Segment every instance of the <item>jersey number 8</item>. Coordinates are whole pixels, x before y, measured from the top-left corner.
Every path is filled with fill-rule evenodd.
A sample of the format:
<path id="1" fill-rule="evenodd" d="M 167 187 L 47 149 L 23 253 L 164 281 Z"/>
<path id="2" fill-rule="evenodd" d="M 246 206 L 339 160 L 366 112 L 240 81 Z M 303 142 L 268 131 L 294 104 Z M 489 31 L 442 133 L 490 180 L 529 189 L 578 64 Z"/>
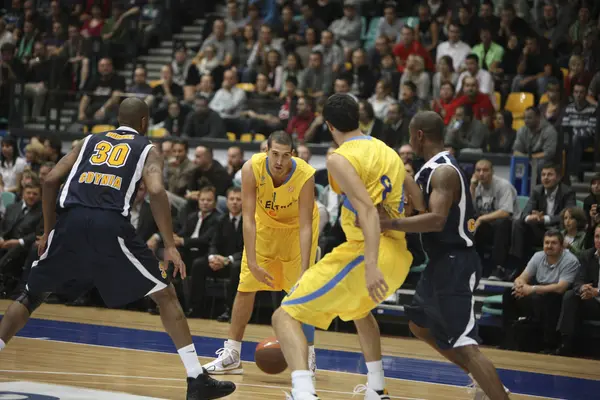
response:
<path id="1" fill-rule="evenodd" d="M 387 175 L 383 175 L 380 179 L 380 183 L 381 183 L 383 187 L 382 196 L 382 201 L 385 201 L 386 198 L 389 193 L 391 193 L 392 189 L 392 184 L 390 179 Z M 398 211 L 401 215 L 402 211 L 403 213 L 405 200 L 404 194 L 404 190 L 402 190 L 402 194 L 400 203 L 398 209 Z"/>
<path id="2" fill-rule="evenodd" d="M 94 153 L 90 158 L 90 163 L 94 165 L 102 165 L 106 164 L 110 167 L 117 168 L 124 166 L 126 162 L 131 149 L 129 145 L 125 143 L 121 143 L 114 145 L 106 141 L 102 141 L 97 143 L 94 149 Z"/>

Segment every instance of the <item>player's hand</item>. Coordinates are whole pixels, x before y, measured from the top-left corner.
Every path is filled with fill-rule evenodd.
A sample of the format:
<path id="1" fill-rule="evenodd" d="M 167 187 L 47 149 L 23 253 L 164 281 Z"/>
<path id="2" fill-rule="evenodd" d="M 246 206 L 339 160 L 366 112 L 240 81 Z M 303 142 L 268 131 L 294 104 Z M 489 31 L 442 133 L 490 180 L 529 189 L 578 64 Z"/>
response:
<path id="1" fill-rule="evenodd" d="M 182 279 L 185 279 L 187 275 L 186 272 L 186 267 L 184 263 L 181 258 L 180 254 L 176 247 L 166 247 L 164 250 L 164 265 L 168 266 L 170 261 L 173 263 L 174 267 L 173 277 L 176 277 L 178 272 L 180 273 Z"/>
<path id="2" fill-rule="evenodd" d="M 259 282 L 263 283 L 272 288 L 274 288 L 272 281 L 275 279 L 263 268 L 257 265 L 250 265 L 249 263 L 249 269 L 252 274 Z"/>
<path id="3" fill-rule="evenodd" d="M 377 304 L 381 303 L 386 298 L 387 292 L 389 288 L 379 268 L 365 268 L 365 276 L 367 285 L 367 289 L 372 300 Z"/>
<path id="4" fill-rule="evenodd" d="M 40 258 L 45 251 L 47 245 L 47 241 L 48 237 L 47 234 L 43 234 L 45 235 L 40 236 L 37 241 L 38 249 L 38 256 L 40 256 Z"/>

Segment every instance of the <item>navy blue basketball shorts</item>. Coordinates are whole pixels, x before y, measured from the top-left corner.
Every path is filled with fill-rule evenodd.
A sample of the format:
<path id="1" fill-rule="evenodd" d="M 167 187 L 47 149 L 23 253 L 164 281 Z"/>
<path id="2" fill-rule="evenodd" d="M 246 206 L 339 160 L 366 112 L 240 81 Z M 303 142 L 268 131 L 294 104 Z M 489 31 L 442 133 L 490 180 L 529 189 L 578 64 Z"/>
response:
<path id="1" fill-rule="evenodd" d="M 66 287 L 96 287 L 108 307 L 116 307 L 124 305 L 166 288 L 168 284 L 166 271 L 161 268 L 158 260 L 144 242 L 139 238 L 130 222 L 117 211 L 79 207 L 75 207 L 64 211 L 58 218 L 55 228 L 49 235 L 45 252 L 32 266 L 27 286 L 28 291 L 35 294 L 50 292 L 64 293 Z"/>
<path id="2" fill-rule="evenodd" d="M 437 254 L 431 258 L 417 285 L 416 291 L 411 305 L 405 307 L 408 318 L 415 324 L 420 327 L 429 329 L 439 347 L 444 350 L 470 345 L 477 345 L 479 341 L 474 310 L 474 299 L 473 294 L 481 276 L 481 264 L 477 252 L 473 249 L 459 249 Z"/>

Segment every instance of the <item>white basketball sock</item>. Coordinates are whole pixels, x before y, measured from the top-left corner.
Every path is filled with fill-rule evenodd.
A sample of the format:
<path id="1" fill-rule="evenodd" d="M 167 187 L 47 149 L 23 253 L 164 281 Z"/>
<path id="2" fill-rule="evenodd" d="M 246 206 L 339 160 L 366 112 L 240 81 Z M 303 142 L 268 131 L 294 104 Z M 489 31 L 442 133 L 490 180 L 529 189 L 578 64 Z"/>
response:
<path id="1" fill-rule="evenodd" d="M 306 370 L 296 370 L 291 373 L 292 381 L 292 388 L 299 392 L 304 392 L 308 393 L 315 394 L 316 392 L 310 371 Z"/>
<path id="2" fill-rule="evenodd" d="M 202 374 L 203 372 L 201 364 L 199 362 L 195 347 L 193 343 L 178 350 L 178 353 L 186 369 L 187 376 L 191 378 L 195 378 Z"/>
<path id="3" fill-rule="evenodd" d="M 0 352 L 3 348 L 7 347 L 6 346 L 5 342 L 1 339 L 0 340 Z"/>
<path id="4" fill-rule="evenodd" d="M 241 352 L 242 342 L 235 341 L 230 339 L 229 338 L 226 342 L 225 347 L 229 348 L 229 349 L 237 351 L 240 356 L 241 354 Z"/>
<path id="5" fill-rule="evenodd" d="M 381 359 L 380 361 L 366 362 L 367 370 L 368 368 L 367 380 L 367 384 L 368 388 L 377 391 L 381 391 L 385 389 L 385 382 L 383 366 Z"/>

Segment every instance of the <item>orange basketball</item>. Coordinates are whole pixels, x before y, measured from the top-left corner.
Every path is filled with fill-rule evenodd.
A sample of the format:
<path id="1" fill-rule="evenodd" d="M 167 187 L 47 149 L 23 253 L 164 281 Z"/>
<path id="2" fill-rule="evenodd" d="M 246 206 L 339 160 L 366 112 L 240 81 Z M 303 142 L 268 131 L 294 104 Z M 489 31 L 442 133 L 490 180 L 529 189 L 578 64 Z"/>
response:
<path id="1" fill-rule="evenodd" d="M 255 352 L 255 362 L 259 369 L 268 374 L 279 374 L 286 370 L 287 367 L 287 363 L 285 359 L 279 343 L 276 337 L 271 337 L 264 340 L 257 345 Z"/>

